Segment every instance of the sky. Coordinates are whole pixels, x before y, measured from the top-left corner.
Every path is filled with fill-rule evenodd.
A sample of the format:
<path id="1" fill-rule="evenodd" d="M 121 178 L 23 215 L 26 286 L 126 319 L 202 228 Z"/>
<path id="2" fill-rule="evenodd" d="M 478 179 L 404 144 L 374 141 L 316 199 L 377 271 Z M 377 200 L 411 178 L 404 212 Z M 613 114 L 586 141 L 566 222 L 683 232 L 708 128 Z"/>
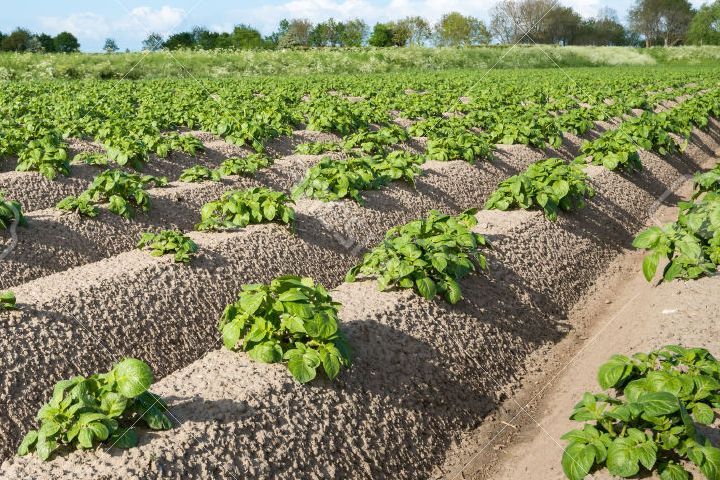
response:
<path id="1" fill-rule="evenodd" d="M 306 18 L 315 22 L 325 20 L 330 17 L 341 20 L 359 17 L 371 25 L 378 21 L 397 19 L 410 15 L 420 15 L 434 22 L 444 13 L 455 11 L 487 20 L 496 0 L 191 0 L 63 0 L 24 0 L 5 7 L 0 23 L 0 31 L 7 33 L 20 25 L 34 32 L 44 32 L 54 35 L 62 31 L 69 31 L 78 37 L 83 51 L 100 51 L 106 38 L 114 38 L 121 49 L 137 50 L 150 32 L 157 32 L 166 37 L 175 32 L 189 30 L 197 24 L 216 31 L 229 31 L 237 23 L 249 24 L 267 35 L 273 32 L 282 18 Z M 560 0 L 561 4 L 573 7 L 585 17 L 594 16 L 602 6 L 615 8 L 623 22 L 634 0 Z M 695 7 L 702 6 L 704 0 L 690 0 Z"/>

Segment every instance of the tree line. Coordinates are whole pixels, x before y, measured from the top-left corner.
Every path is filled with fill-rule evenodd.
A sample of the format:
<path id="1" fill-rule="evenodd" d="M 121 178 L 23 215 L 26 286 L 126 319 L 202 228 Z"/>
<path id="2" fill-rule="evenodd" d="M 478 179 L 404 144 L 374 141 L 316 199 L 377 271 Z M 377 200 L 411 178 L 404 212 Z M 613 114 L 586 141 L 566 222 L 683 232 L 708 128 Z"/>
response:
<path id="1" fill-rule="evenodd" d="M 594 18 L 584 18 L 572 8 L 558 4 L 553 0 L 500 0 L 493 8 L 488 22 L 456 12 L 445 14 L 434 25 L 421 16 L 412 16 L 393 21 L 376 23 L 372 28 L 361 18 L 342 21 L 332 18 L 316 24 L 306 19 L 282 19 L 274 33 L 265 36 L 248 24 L 238 24 L 229 32 L 217 32 L 198 26 L 189 31 L 175 33 L 166 38 L 157 33 L 150 34 L 143 42 L 143 50 L 178 49 L 262 49 L 372 46 L 376 47 L 437 46 L 462 46 L 525 43 L 574 45 L 621 46 L 640 46 L 692 44 L 699 45 L 720 45 L 720 0 L 716 0 L 695 10 L 688 0 L 637 0 L 628 13 L 626 24 L 622 23 L 616 11 L 605 6 Z M 77 38 L 69 32 L 63 32 L 53 37 L 44 33 L 34 34 L 26 29 L 19 28 L 8 35 L 0 34 L 0 50 L 24 52 L 75 52 L 80 48 Z M 115 40 L 108 38 L 103 48 L 108 54 L 120 50 Z"/>

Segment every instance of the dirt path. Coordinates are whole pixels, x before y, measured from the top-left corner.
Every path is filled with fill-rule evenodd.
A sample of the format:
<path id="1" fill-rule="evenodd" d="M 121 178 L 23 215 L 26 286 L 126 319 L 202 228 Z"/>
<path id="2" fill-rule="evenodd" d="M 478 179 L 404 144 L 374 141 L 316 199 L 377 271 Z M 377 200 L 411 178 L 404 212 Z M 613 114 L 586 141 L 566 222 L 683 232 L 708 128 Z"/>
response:
<path id="1" fill-rule="evenodd" d="M 629 354 L 640 351 L 649 351 L 668 344 L 678 344 L 708 348 L 717 357 L 720 352 L 720 276 L 689 282 L 677 282 L 657 285 L 646 282 L 640 270 L 643 252 L 630 252 L 615 261 L 607 274 L 571 315 L 574 332 L 549 351 L 540 352 L 527 363 L 536 371 L 525 380 L 523 389 L 508 400 L 493 420 L 464 442 L 460 449 L 466 451 L 462 472 L 457 464 L 445 478 L 486 479 L 508 480 L 515 479 L 564 479 L 560 461 L 566 442 L 559 437 L 579 424 L 568 419 L 569 413 L 585 391 L 601 391 L 596 380 L 597 369 L 614 353 Z M 655 217 L 656 221 L 665 222 L 676 218 L 677 209 L 665 207 Z M 587 476 L 596 480 L 612 478 L 604 469 Z"/>

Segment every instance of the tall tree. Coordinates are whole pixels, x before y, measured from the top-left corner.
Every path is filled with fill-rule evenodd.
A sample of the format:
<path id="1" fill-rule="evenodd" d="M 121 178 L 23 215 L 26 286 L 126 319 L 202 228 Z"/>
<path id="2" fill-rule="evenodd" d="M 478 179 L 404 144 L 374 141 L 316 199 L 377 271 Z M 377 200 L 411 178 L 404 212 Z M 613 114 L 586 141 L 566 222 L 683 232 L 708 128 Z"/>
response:
<path id="1" fill-rule="evenodd" d="M 699 45 L 720 45 L 720 0 L 717 0 L 711 4 L 703 5 L 694 17 L 689 27 L 687 38 L 688 43 Z"/>
<path id="2" fill-rule="evenodd" d="M 454 46 L 467 45 L 471 43 L 472 29 L 472 25 L 471 18 L 465 16 L 458 12 L 452 12 L 442 16 L 435 27 L 436 39 L 438 45 L 445 46 Z"/>
<path id="3" fill-rule="evenodd" d="M 55 52 L 56 48 L 54 40 L 49 34 L 41 33 L 36 37 L 41 46 L 42 50 L 47 53 Z"/>
<path id="4" fill-rule="evenodd" d="M 370 36 L 368 42 L 369 45 L 375 47 L 386 47 L 393 46 L 393 33 L 392 29 L 389 24 L 383 23 L 376 23 Z"/>
<path id="5" fill-rule="evenodd" d="M 11 51 L 20 52 L 28 50 L 30 39 L 32 38 L 32 34 L 26 29 L 18 28 L 2 40 L 2 49 L 6 51 Z"/>
<path id="6" fill-rule="evenodd" d="M 68 32 L 61 32 L 53 39 L 55 46 L 55 51 L 63 53 L 70 53 L 79 51 L 80 47 L 79 41 L 72 33 Z"/>
<path id="7" fill-rule="evenodd" d="M 246 49 L 261 48 L 265 46 L 262 36 L 259 31 L 245 24 L 241 24 L 235 26 L 231 35 L 230 36 L 230 46 L 239 49 Z"/>
<path id="8" fill-rule="evenodd" d="M 287 30 L 283 36 L 279 38 L 278 45 L 281 48 L 295 47 L 300 46 L 305 47 L 309 45 L 309 40 L 310 32 L 313 27 L 312 23 L 308 20 L 304 19 L 292 19 L 289 23 Z"/>
<path id="9" fill-rule="evenodd" d="M 367 34 L 368 28 L 367 24 L 362 20 L 358 18 L 344 22 L 343 27 L 339 35 L 340 45 L 348 47 L 358 47 L 362 45 Z"/>
<path id="10" fill-rule="evenodd" d="M 158 33 L 150 33 L 146 39 L 142 41 L 143 50 L 150 51 L 157 51 L 162 49 L 164 41 L 162 36 Z"/>
<path id="11" fill-rule="evenodd" d="M 172 50 L 176 50 L 184 48 L 190 49 L 195 46 L 195 38 L 192 32 L 181 32 L 171 35 L 164 43 L 163 47 Z"/>
<path id="12" fill-rule="evenodd" d="M 644 37 L 647 48 L 648 47 L 661 42 L 666 46 L 676 45 L 684 40 L 693 16 L 693 9 L 688 0 L 638 0 L 629 13 L 631 29 Z"/>
<path id="13" fill-rule="evenodd" d="M 396 23 L 400 25 L 409 32 L 408 40 L 408 44 L 417 46 L 426 44 L 432 37 L 432 28 L 428 21 L 419 16 L 409 16 Z"/>
<path id="14" fill-rule="evenodd" d="M 107 54 L 118 52 L 119 48 L 115 40 L 111 38 L 107 38 L 105 41 L 103 49 Z"/>

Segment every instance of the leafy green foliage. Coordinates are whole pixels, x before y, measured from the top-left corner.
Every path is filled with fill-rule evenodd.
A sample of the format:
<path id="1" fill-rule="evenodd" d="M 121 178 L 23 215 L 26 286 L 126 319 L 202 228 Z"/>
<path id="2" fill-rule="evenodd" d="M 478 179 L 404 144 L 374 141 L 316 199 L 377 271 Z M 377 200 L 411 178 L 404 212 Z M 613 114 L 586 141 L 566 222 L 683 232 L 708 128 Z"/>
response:
<path id="1" fill-rule="evenodd" d="M 490 196 L 485 205 L 485 209 L 495 209 L 504 211 L 514 208 L 530 209 L 536 207 L 541 208 L 549 220 L 557 220 L 558 210 L 569 211 L 575 208 L 584 208 L 584 197 L 594 195 L 594 190 L 586 183 L 587 175 L 579 165 L 569 165 L 556 157 L 532 163 L 522 174 L 515 175 L 500 183 L 498 187 Z"/>
<path id="2" fill-rule="evenodd" d="M 430 138 L 427 143 L 426 159 L 431 160 L 443 161 L 458 160 L 462 159 L 472 164 L 478 159 L 491 159 L 493 148 L 486 138 L 468 132 L 459 132 L 446 136 L 442 136 L 435 138 Z"/>
<path id="3" fill-rule="evenodd" d="M 325 158 L 309 169 L 304 180 L 293 189 L 293 198 L 297 199 L 304 195 L 310 198 L 326 201 L 334 201 L 349 197 L 361 204 L 363 203 L 361 195 L 362 191 L 377 189 L 393 181 L 401 179 L 413 183 L 415 178 L 422 173 L 419 166 L 422 162 L 421 158 L 405 152 L 397 151 L 384 156 L 353 158 L 345 160 L 336 160 Z"/>
<path id="4" fill-rule="evenodd" d="M 53 137 L 48 136 L 30 141 L 26 149 L 22 150 L 18 156 L 18 164 L 16 168 L 17 171 L 37 171 L 52 181 L 58 174 L 69 175 L 69 161 L 67 151 L 62 143 Z"/>
<path id="5" fill-rule="evenodd" d="M 350 270 L 346 277 L 346 282 L 353 282 L 359 277 L 377 278 L 380 290 L 384 291 L 393 288 L 412 288 L 426 299 L 432 299 L 439 294 L 452 304 L 457 303 L 462 297 L 459 281 L 478 266 L 483 270 L 487 269 L 486 258 L 478 251 L 482 248 L 490 248 L 489 242 L 481 235 L 472 232 L 472 228 L 478 223 L 474 216 L 477 210 L 469 210 L 457 216 L 449 216 L 436 211 L 431 211 L 427 218 L 411 222 L 403 226 L 390 229 L 387 233 L 384 242 L 365 255 L 361 263 Z"/>
<path id="6" fill-rule="evenodd" d="M 320 155 L 325 153 L 341 151 L 342 147 L 340 144 L 331 142 L 307 142 L 298 145 L 295 150 L 295 153 L 303 155 Z"/>
<path id="7" fill-rule="evenodd" d="M 188 263 L 197 251 L 198 247 L 194 241 L 180 232 L 172 230 L 165 230 L 158 233 L 149 232 L 143 233 L 140 240 L 137 245 L 137 248 L 150 248 L 152 256 L 161 256 L 167 254 L 174 254 L 175 262 Z"/>
<path id="8" fill-rule="evenodd" d="M 668 261 L 663 273 L 663 281 L 670 281 L 677 278 L 684 279 L 694 279 L 715 272 L 720 262 L 720 193 L 707 193 L 700 201 L 679 203 L 678 221 L 659 227 L 651 227 L 642 232 L 634 239 L 633 247 L 649 250 L 643 262 L 643 272 L 647 280 L 651 281 L 654 277 L 661 259 L 665 257 Z"/>
<path id="9" fill-rule="evenodd" d="M 268 363 L 287 362 L 288 368 L 295 379 L 301 383 L 307 383 L 316 377 L 318 368 L 331 380 L 339 375 L 340 368 L 350 366 L 350 354 L 348 346 L 339 328 L 338 309 L 340 303 L 334 302 L 326 290 L 311 279 L 294 276 L 284 276 L 274 279 L 268 284 L 244 285 L 236 301 L 226 307 L 218 325 L 226 349 L 247 351 L 252 360 Z"/>
<path id="10" fill-rule="evenodd" d="M 581 147 L 582 154 L 575 160 L 579 163 L 583 163 L 589 159 L 593 165 L 601 165 L 609 170 L 638 171 L 642 169 L 642 164 L 638 152 L 638 147 L 632 140 L 632 139 L 619 130 L 610 130 L 595 140 L 584 142 Z"/>
<path id="11" fill-rule="evenodd" d="M 16 308 L 16 299 L 15 294 L 11 291 L 0 291 L 0 310 L 12 310 Z"/>
<path id="12" fill-rule="evenodd" d="M 693 181 L 695 188 L 693 199 L 698 197 L 707 192 L 712 192 L 720 194 L 720 164 L 718 164 L 712 169 L 704 173 L 699 172 L 694 175 Z"/>
<path id="13" fill-rule="evenodd" d="M 123 359 L 108 372 L 87 377 L 78 376 L 58 382 L 54 388 L 52 398 L 38 411 L 37 419 L 40 423 L 39 429 L 29 431 L 22 440 L 17 452 L 20 457 L 34 452 L 43 460 L 48 460 L 53 453 L 64 447 L 80 449 L 91 449 L 102 443 L 123 448 L 131 448 L 137 444 L 137 433 L 133 425 L 139 423 L 155 430 L 171 429 L 172 425 L 165 413 L 167 406 L 160 397 L 148 391 L 153 381 L 153 375 L 148 365 L 138 359 Z"/>
<path id="14" fill-rule="evenodd" d="M 12 223 L 17 220 L 19 226 L 27 226 L 27 221 L 22 212 L 22 207 L 19 202 L 12 200 L 6 200 L 3 192 L 0 191 L 0 229 L 8 229 Z"/>
<path id="15" fill-rule="evenodd" d="M 129 173 L 119 170 L 109 169 L 95 177 L 91 185 L 79 197 L 69 196 L 58 203 L 57 208 L 68 211 L 75 211 L 92 217 L 97 215 L 97 209 L 93 208 L 93 204 L 109 203 L 108 209 L 112 212 L 127 218 L 133 217 L 136 209 L 146 212 L 150 210 L 150 198 L 145 189 L 151 184 L 157 187 L 167 185 L 167 178 Z"/>
<path id="16" fill-rule="evenodd" d="M 230 191 L 223 194 L 219 200 L 205 204 L 201 211 L 201 222 L 196 226 L 196 230 L 218 230 L 243 228 L 249 224 L 276 222 L 293 225 L 295 218 L 294 210 L 288 205 L 294 203 L 286 194 L 261 187 L 251 188 L 252 189 Z"/>
<path id="17" fill-rule="evenodd" d="M 582 480 L 595 468 L 606 466 L 610 474 L 625 478 L 637 475 L 643 470 L 659 472 L 662 479 L 690 479 L 689 474 L 677 461 L 681 460 L 693 462 L 708 480 L 720 479 L 720 449 L 713 447 L 697 427 L 696 423 L 707 425 L 713 423 L 716 409 L 720 408 L 720 364 L 707 350 L 670 345 L 649 353 L 638 353 L 630 357 L 616 354 L 598 370 L 598 381 L 602 389 L 615 389 L 617 395 L 585 393 L 581 401 L 576 404 L 570 418 L 584 423 L 583 427 L 566 433 L 562 438 L 569 442 L 562 459 L 562 469 L 570 480 Z"/>
<path id="18" fill-rule="evenodd" d="M 375 131 L 362 130 L 351 134 L 343 139 L 343 150 L 350 151 L 356 149 L 365 154 L 382 154 L 386 152 L 388 148 L 408 139 L 409 135 L 405 130 L 395 124 Z"/>
<path id="19" fill-rule="evenodd" d="M 207 180 L 216 181 L 220 181 L 221 175 L 218 170 L 212 170 L 206 166 L 198 165 L 184 169 L 180 176 L 179 180 L 183 182 L 193 183 Z"/>
<path id="20" fill-rule="evenodd" d="M 222 163 L 218 169 L 221 175 L 227 176 L 234 175 L 240 175 L 253 176 L 259 169 L 269 167 L 274 162 L 266 154 L 259 153 L 249 155 L 246 157 L 231 157 L 222 162 Z"/>
<path id="21" fill-rule="evenodd" d="M 98 166 L 106 166 L 110 163 L 107 155 L 99 153 L 89 152 L 81 152 L 73 157 L 72 163 L 77 164 L 82 164 Z"/>

